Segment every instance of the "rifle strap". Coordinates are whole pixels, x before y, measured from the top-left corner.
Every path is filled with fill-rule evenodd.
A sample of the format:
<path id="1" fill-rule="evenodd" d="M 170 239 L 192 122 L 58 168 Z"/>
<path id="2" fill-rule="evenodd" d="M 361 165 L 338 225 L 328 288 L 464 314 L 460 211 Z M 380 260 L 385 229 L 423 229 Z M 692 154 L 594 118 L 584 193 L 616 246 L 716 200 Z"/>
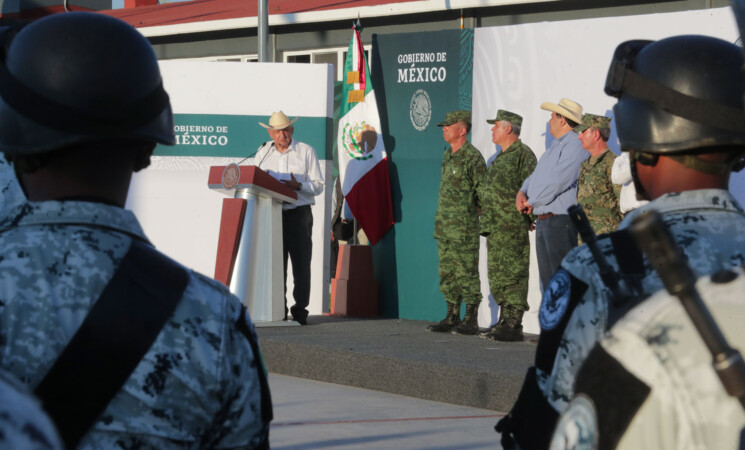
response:
<path id="1" fill-rule="evenodd" d="M 619 320 L 632 308 L 647 298 L 648 294 L 644 293 L 643 285 L 642 284 L 646 274 L 644 256 L 641 250 L 627 228 L 610 234 L 614 254 L 619 267 L 619 274 L 624 282 L 628 291 L 632 295 L 621 303 L 612 302 L 608 306 L 608 315 L 606 329 L 609 329 Z"/>
<path id="2" fill-rule="evenodd" d="M 76 448 L 79 442 L 131 375 L 173 313 L 181 298 L 189 280 L 187 271 L 148 244 L 134 238 L 130 247 L 113 276 L 75 334 L 36 389 L 35 393 L 54 422 L 67 448 Z"/>

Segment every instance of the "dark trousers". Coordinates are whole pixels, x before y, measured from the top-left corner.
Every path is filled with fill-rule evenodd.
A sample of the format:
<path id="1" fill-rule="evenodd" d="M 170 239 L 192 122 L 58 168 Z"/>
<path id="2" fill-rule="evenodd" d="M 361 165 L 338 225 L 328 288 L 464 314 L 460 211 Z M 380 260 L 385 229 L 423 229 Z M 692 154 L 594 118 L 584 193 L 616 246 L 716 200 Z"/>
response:
<path id="1" fill-rule="evenodd" d="M 309 303 L 311 271 L 312 243 L 311 230 L 312 232 L 313 219 L 310 206 L 307 205 L 288 210 L 283 210 L 283 247 L 285 290 L 285 310 L 287 314 L 286 278 L 287 280 L 288 256 L 292 263 L 294 286 L 293 295 L 296 304 L 290 308 L 293 319 L 301 323 L 305 321 L 308 315 L 307 307 Z"/>
<path id="2" fill-rule="evenodd" d="M 542 220 L 537 221 L 536 226 L 536 253 L 542 292 L 547 287 L 550 280 L 554 273 L 560 266 L 562 260 L 572 248 L 576 247 L 578 243 L 577 232 L 568 214 L 561 214 Z"/>

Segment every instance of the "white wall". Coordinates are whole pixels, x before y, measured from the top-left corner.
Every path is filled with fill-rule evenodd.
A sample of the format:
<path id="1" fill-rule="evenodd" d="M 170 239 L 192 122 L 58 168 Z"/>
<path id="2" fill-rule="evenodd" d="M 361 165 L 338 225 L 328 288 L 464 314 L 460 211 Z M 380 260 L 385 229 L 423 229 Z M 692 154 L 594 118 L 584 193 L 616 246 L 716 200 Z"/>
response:
<path id="1" fill-rule="evenodd" d="M 551 113 L 540 109 L 540 104 L 547 101 L 557 103 L 563 97 L 578 101 L 588 113 L 611 115 L 616 100 L 603 92 L 608 67 L 616 46 L 623 41 L 634 39 L 658 39 L 679 34 L 700 34 L 718 37 L 735 43 L 738 34 L 730 8 L 694 11 L 636 16 L 579 20 L 476 29 L 474 46 L 473 115 L 472 141 L 489 162 L 497 150 L 491 142 L 491 127 L 485 120 L 494 118 L 498 109 L 509 110 L 524 116 L 521 139 L 540 157 L 544 152 L 550 138 L 545 127 Z M 531 256 L 529 301 L 530 309 L 524 320 L 525 331 L 535 333 L 539 331 L 537 316 L 540 303 L 537 266 L 534 249 Z M 496 305 L 491 298 L 488 303 L 483 301 L 480 313 L 480 326 L 488 326 L 487 321 L 496 319 Z M 738 173 L 731 185 L 741 203 L 745 198 L 745 177 Z M 480 270 L 484 297 L 489 297 L 485 251 L 483 244 Z M 614 132 L 611 138 L 611 149 L 619 149 Z M 530 233 L 533 247 L 534 233 Z"/>

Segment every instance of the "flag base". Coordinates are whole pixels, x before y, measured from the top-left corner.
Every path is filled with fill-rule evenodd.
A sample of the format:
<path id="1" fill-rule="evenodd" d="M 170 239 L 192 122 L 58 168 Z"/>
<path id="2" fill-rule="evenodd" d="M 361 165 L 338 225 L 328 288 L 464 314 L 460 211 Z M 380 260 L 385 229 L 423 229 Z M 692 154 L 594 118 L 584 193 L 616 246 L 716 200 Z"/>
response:
<path id="1" fill-rule="evenodd" d="M 378 285 L 373 276 L 372 247 L 363 245 L 340 245 L 335 278 L 331 280 L 331 291 L 330 314 L 334 316 L 349 317 L 378 317 Z"/>

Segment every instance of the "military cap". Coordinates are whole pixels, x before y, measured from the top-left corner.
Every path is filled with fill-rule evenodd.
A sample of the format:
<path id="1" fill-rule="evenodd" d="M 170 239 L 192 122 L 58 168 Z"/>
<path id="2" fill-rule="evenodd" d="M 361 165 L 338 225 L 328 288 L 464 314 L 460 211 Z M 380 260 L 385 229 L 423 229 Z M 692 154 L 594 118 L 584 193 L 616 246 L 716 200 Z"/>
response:
<path id="1" fill-rule="evenodd" d="M 471 124 L 471 112 L 467 110 L 458 110 L 447 113 L 444 121 L 436 125 L 440 127 L 444 126 L 448 126 L 461 121 Z"/>
<path id="2" fill-rule="evenodd" d="M 592 127 L 600 129 L 609 129 L 610 127 L 611 118 L 604 116 L 597 115 L 586 113 L 583 117 L 582 123 L 572 129 L 577 133 L 581 133 L 587 129 Z"/>
<path id="3" fill-rule="evenodd" d="M 487 120 L 487 123 L 492 124 L 501 121 L 506 121 L 510 123 L 519 127 L 522 125 L 523 118 L 519 115 L 505 110 L 498 110 L 496 118 L 493 120 Z"/>

